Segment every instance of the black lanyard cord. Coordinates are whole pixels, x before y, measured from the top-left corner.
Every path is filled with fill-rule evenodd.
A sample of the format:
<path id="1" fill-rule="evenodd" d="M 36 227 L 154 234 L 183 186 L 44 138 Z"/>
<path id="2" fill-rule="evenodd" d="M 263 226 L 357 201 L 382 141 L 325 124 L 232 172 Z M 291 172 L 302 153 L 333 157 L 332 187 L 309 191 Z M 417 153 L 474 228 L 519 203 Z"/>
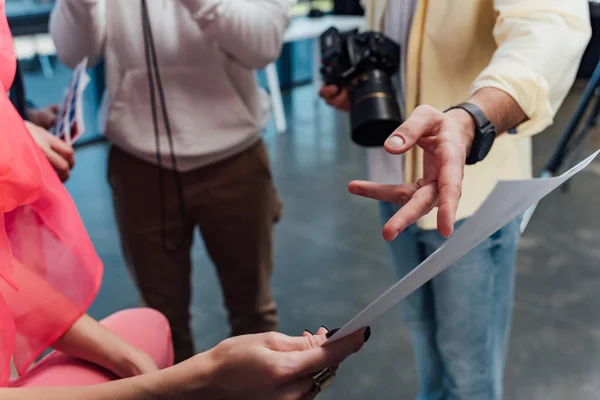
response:
<path id="1" fill-rule="evenodd" d="M 167 230 L 166 225 L 167 213 L 165 179 L 165 169 L 162 163 L 162 158 L 160 150 L 160 138 L 157 107 L 156 102 L 155 84 L 158 91 L 159 99 L 165 130 L 168 140 L 171 160 L 177 193 L 179 200 L 180 215 L 182 222 L 182 228 L 186 226 L 185 205 L 181 175 L 177 168 L 177 162 L 175 154 L 171 128 L 168 116 L 167 107 L 163 86 L 161 81 L 159 68 L 149 15 L 146 0 L 141 0 L 141 11 L 144 46 L 152 116 L 156 148 L 156 159 L 158 167 L 160 211 L 161 217 L 161 238 L 164 249 L 170 252 L 174 252 L 185 240 L 185 233 L 183 233 L 180 241 L 175 246 L 170 247 L 167 240 Z"/>

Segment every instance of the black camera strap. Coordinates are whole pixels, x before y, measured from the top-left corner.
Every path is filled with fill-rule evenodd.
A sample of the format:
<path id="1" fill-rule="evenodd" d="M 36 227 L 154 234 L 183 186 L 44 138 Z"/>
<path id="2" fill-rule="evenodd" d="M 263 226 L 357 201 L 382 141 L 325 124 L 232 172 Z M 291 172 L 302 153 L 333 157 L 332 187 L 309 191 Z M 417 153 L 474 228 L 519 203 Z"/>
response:
<path id="1" fill-rule="evenodd" d="M 155 86 L 157 89 L 163 122 L 169 145 L 170 155 L 179 204 L 182 226 L 185 226 L 185 204 L 183 192 L 183 187 L 181 175 L 177 168 L 177 162 L 174 150 L 172 134 L 163 87 L 161 79 L 148 9 L 146 0 L 141 0 L 141 18 L 142 24 L 146 65 L 151 107 L 151 112 L 153 123 L 156 148 L 156 160 L 158 168 L 159 199 L 160 203 L 161 225 L 161 238 L 164 249 L 169 252 L 173 252 L 185 241 L 185 235 L 183 232 L 179 241 L 172 247 L 170 247 L 167 239 L 167 213 L 165 179 L 165 173 L 168 172 L 163 166 L 160 148 L 160 137 Z"/>

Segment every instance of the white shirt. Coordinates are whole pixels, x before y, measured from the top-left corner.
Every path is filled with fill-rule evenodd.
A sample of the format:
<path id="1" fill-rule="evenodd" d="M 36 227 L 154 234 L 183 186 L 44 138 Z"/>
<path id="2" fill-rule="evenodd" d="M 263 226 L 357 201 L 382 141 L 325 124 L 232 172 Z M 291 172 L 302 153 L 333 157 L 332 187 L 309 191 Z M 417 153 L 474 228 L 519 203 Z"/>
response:
<path id="1" fill-rule="evenodd" d="M 192 0 L 160 1 L 148 1 L 148 8 L 165 97 L 178 169 L 183 172 L 209 165 L 237 154 L 253 145 L 259 140 L 269 117 L 269 102 L 267 94 L 257 86 L 255 69 L 262 69 L 279 57 L 289 17 L 287 0 Z M 138 1 L 88 0 L 56 0 L 49 26 L 60 60 L 72 68 L 87 56 L 91 66 L 101 58 L 105 59 L 107 95 L 101 120 L 106 120 L 105 133 L 116 146 L 149 163 L 156 163 L 157 148 L 151 114 L 150 99 L 140 6 Z M 158 106 L 159 141 L 163 167 L 171 168 L 170 141 L 164 131 L 161 110 Z"/>
<path id="2" fill-rule="evenodd" d="M 398 100 L 402 111 L 404 108 L 404 95 L 403 91 L 405 79 L 406 59 L 406 50 L 410 28 L 418 0 L 393 0 L 388 2 L 384 24 L 384 34 L 400 45 L 401 49 L 400 72 L 399 76 L 401 84 L 397 88 Z M 377 148 L 369 149 L 367 154 L 369 170 L 369 180 L 377 183 L 388 184 L 399 184 L 403 183 L 404 177 L 404 157 L 401 155 L 392 155 L 386 152 L 382 146 Z M 407 116 L 402 112 L 405 119 Z"/>

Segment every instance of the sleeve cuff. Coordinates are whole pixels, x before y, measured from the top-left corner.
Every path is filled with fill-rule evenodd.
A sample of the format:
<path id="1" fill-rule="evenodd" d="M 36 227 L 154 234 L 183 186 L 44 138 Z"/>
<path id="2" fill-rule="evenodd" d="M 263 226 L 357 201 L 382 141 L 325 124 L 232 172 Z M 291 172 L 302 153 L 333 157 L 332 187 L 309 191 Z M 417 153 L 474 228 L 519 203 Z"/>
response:
<path id="1" fill-rule="evenodd" d="M 549 96 L 549 89 L 548 84 L 544 78 L 532 71 L 528 67 L 518 63 L 502 63 L 501 65 L 492 63 L 477 78 L 471 88 L 471 95 L 485 87 L 493 87 L 503 91 L 510 95 L 519 105 L 528 118 L 528 119 L 510 131 L 517 132 L 519 136 L 533 136 L 552 124 L 555 112 L 552 108 Z"/>

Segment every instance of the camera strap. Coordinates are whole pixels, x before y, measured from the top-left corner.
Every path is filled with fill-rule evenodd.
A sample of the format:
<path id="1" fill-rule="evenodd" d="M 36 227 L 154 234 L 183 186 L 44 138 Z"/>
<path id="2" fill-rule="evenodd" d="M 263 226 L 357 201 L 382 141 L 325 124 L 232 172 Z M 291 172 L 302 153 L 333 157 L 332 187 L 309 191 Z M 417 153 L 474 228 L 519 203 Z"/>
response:
<path id="1" fill-rule="evenodd" d="M 164 91 L 161 79 L 156 51 L 148 9 L 146 0 L 141 0 L 141 16 L 144 44 L 144 48 L 152 116 L 156 148 L 156 161 L 158 168 L 159 197 L 161 221 L 161 238 L 164 249 L 169 252 L 173 252 L 185 241 L 185 235 L 183 232 L 179 241 L 172 247 L 170 247 L 167 239 L 166 224 L 167 213 L 165 181 L 165 173 L 168 172 L 163 166 L 160 148 L 160 137 L 155 87 L 157 89 L 163 122 L 169 145 L 170 156 L 175 180 L 176 192 L 178 197 L 180 216 L 183 227 L 185 224 L 185 204 L 183 192 L 183 187 L 181 175 L 177 168 L 177 162 L 174 149 L 172 134 Z"/>

